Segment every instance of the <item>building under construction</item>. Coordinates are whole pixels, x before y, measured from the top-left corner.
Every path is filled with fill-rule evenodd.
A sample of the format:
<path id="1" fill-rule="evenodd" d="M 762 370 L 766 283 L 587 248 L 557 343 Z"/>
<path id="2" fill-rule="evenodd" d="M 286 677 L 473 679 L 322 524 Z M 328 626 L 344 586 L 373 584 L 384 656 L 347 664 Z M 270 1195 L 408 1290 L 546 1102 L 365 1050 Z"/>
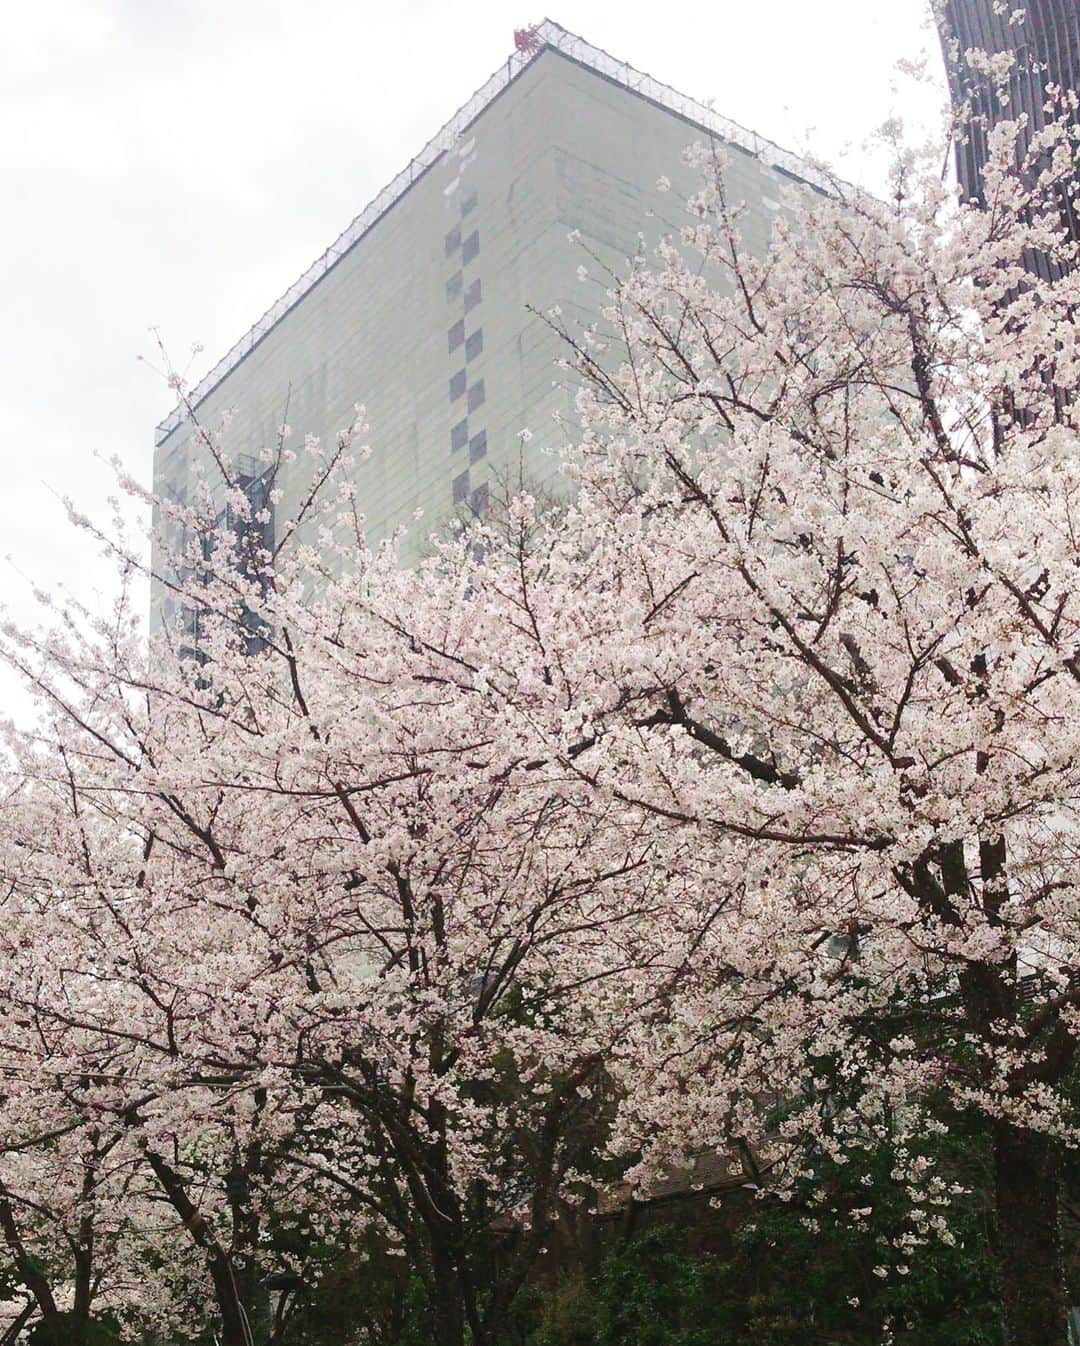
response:
<path id="1" fill-rule="evenodd" d="M 640 248 L 685 223 L 684 200 L 700 183 L 681 155 L 696 140 L 727 146 L 729 189 L 748 204 L 743 226 L 749 246 L 762 249 L 792 186 L 816 182 L 814 171 L 797 158 L 549 22 L 520 34 L 509 58 L 193 390 L 190 400 L 202 425 L 216 428 L 227 410 L 233 412 L 223 443 L 248 480 L 257 481 L 261 453 L 274 445 L 285 415 L 299 439 L 310 433 L 328 442 L 352 420 L 354 403 L 365 404 L 373 454 L 355 467 L 357 495 L 373 543 L 406 524 L 405 556 L 418 555 L 430 533 L 462 510 L 483 513 L 497 481 L 518 472 L 522 429 L 532 430 L 524 471 L 534 480 L 553 470 L 541 449 L 560 440 L 551 413 L 572 410 L 572 393 L 557 371 L 560 340 L 540 315 L 558 304 L 569 323 L 597 319 L 605 290 L 582 246 L 616 271 Z M 158 494 L 186 500 L 201 449 L 186 417 L 177 410 L 157 428 L 154 477 Z M 279 517 L 291 517 L 309 489 L 311 465 L 302 453 L 279 475 Z M 577 279 L 583 261 L 594 270 L 593 279 Z M 670 179 L 671 191 L 657 190 L 660 177 Z M 169 614 L 158 596 L 156 617 Z"/>

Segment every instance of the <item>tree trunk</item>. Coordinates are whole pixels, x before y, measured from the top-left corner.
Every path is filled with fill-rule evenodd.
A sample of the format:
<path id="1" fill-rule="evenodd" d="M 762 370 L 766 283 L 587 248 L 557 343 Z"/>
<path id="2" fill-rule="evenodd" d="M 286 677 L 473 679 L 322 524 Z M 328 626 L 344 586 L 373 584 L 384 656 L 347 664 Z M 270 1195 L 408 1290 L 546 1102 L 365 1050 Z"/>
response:
<path id="1" fill-rule="evenodd" d="M 243 1307 L 229 1259 L 225 1254 L 215 1254 L 209 1258 L 209 1269 L 215 1292 L 221 1317 L 221 1346 L 251 1346 L 251 1339 Z"/>
<path id="2" fill-rule="evenodd" d="M 463 1346 L 464 1339 L 463 1319 L 460 1306 L 452 1295 L 439 1294 L 432 1304 L 432 1346 Z"/>
<path id="3" fill-rule="evenodd" d="M 204 1219 L 187 1194 L 182 1178 L 163 1158 L 146 1147 L 146 1157 L 172 1205 L 197 1246 L 207 1254 L 208 1266 L 221 1316 L 221 1346 L 251 1346 L 251 1336 L 233 1266 L 228 1253 L 219 1243 Z"/>
<path id="4" fill-rule="evenodd" d="M 20 1279 L 33 1298 L 47 1330 L 59 1336 L 61 1319 L 50 1283 L 36 1260 L 26 1250 L 6 1191 L 0 1183 L 0 1227 Z"/>
<path id="5" fill-rule="evenodd" d="M 1063 1271 L 1059 1208 L 1058 1145 L 1052 1138 L 997 1120 L 992 1124 L 1000 1272 L 1008 1346 L 1067 1346 L 1067 1306 Z"/>
<path id="6" fill-rule="evenodd" d="M 435 1238 L 431 1248 L 433 1291 L 431 1299 L 432 1346 L 463 1346 L 465 1339 L 463 1307 L 458 1276 L 448 1251 Z"/>

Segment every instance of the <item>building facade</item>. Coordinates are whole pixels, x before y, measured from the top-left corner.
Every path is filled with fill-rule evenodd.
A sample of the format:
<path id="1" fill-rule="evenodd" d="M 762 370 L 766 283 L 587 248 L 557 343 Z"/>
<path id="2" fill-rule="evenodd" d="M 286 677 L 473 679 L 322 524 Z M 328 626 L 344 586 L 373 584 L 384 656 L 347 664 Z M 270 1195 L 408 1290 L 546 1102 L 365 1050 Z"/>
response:
<path id="1" fill-rule="evenodd" d="M 956 167 L 963 199 L 984 204 L 982 172 L 986 162 L 989 131 L 1000 121 L 1026 117 L 1029 130 L 1020 143 L 1026 149 L 1032 133 L 1045 125 L 1045 108 L 1050 88 L 1080 91 L 1080 0 L 1024 0 L 1004 5 L 995 0 L 944 0 L 937 17 L 953 105 L 961 115 L 961 132 L 956 141 Z M 1003 101 L 987 76 L 971 70 L 964 57 L 971 49 L 991 55 L 1008 54 L 1014 59 L 1007 81 L 1008 101 Z M 1063 221 L 1074 239 L 1080 240 L 1080 162 L 1073 177 L 1060 194 Z M 1054 271 L 1047 257 L 1033 253 L 1027 262 L 1030 269 L 1050 280 Z M 1073 116 L 1080 127 L 1080 118 L 1074 110 Z"/>
<path id="2" fill-rule="evenodd" d="M 559 339 L 541 315 L 557 304 L 569 322 L 596 320 L 606 288 L 586 250 L 617 272 L 636 251 L 683 224 L 685 197 L 700 184 L 681 156 L 688 144 L 711 140 L 726 147 L 730 194 L 748 202 L 743 225 L 750 247 L 765 248 L 774 215 L 816 176 L 803 162 L 547 21 L 521 35 L 511 57 L 190 394 L 199 424 L 215 428 L 230 411 L 223 447 L 252 479 L 286 418 L 300 441 L 308 433 L 328 442 L 353 419 L 354 404 L 364 403 L 373 453 L 356 467 L 357 500 L 374 543 L 406 525 L 405 559 L 420 555 L 428 536 L 462 510 L 483 513 L 499 484 L 523 471 L 532 482 L 552 473 L 553 459 L 540 451 L 560 441 L 552 412 L 572 410 L 572 391 L 558 373 Z M 157 428 L 154 475 L 157 494 L 187 499 L 201 450 L 191 424 L 178 409 Z M 277 517 L 291 517 L 310 487 L 311 464 L 301 451 L 275 484 L 283 491 Z M 154 619 L 170 613 L 158 595 Z M 593 274 L 581 281 L 577 270 L 585 262 Z M 670 192 L 657 189 L 661 176 L 671 180 Z"/>

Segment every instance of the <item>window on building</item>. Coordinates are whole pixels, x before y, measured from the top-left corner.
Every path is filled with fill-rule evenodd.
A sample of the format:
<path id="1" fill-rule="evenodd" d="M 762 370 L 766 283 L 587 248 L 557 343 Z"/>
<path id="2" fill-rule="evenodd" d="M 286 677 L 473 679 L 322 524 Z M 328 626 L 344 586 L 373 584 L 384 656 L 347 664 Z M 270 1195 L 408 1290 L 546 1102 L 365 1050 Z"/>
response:
<path id="1" fill-rule="evenodd" d="M 475 359 L 482 353 L 483 347 L 483 336 L 482 329 L 478 329 L 469 335 L 465 344 L 465 352 L 467 361 Z"/>
<path id="2" fill-rule="evenodd" d="M 449 398 L 451 402 L 455 401 L 465 393 L 466 389 L 466 370 L 463 368 L 455 373 L 449 381 Z"/>
<path id="3" fill-rule="evenodd" d="M 462 260 L 463 264 L 467 264 L 478 255 L 480 248 L 478 231 L 474 230 L 464 241 L 462 245 Z M 454 231 L 456 234 L 460 231 Z"/>
<path id="4" fill-rule="evenodd" d="M 464 325 L 464 319 L 460 319 L 449 329 L 447 334 L 448 346 L 448 352 L 452 354 L 463 344 L 465 338 Z"/>
<path id="5" fill-rule="evenodd" d="M 481 284 L 481 280 L 477 277 L 464 292 L 464 307 L 466 313 L 470 312 L 473 308 L 481 302 L 482 295 Z"/>
<path id="6" fill-rule="evenodd" d="M 480 379 L 468 389 L 467 405 L 467 409 L 470 413 L 484 404 L 485 398 L 484 380 Z"/>
<path id="7" fill-rule="evenodd" d="M 463 217 L 469 214 L 476 207 L 478 198 L 477 192 L 473 190 L 462 199 L 461 206 L 461 213 Z"/>
<path id="8" fill-rule="evenodd" d="M 468 499 L 469 493 L 469 472 L 466 468 L 466 470 L 454 478 L 452 484 L 452 497 L 454 505 L 459 505 L 463 503 Z"/>
<path id="9" fill-rule="evenodd" d="M 470 463 L 474 463 L 480 460 L 486 456 L 487 446 L 487 439 L 486 430 L 480 430 L 469 440 L 469 451 Z"/>
<path id="10" fill-rule="evenodd" d="M 461 449 L 468 443 L 468 422 L 466 417 L 453 426 L 451 433 L 451 451 L 456 451 Z"/>
<path id="11" fill-rule="evenodd" d="M 488 483 L 482 483 L 472 492 L 471 501 L 471 507 L 474 514 L 478 516 L 482 516 L 486 514 L 489 506 L 489 488 Z"/>
<path id="12" fill-rule="evenodd" d="M 457 298 L 462 292 L 463 280 L 462 272 L 459 270 L 452 275 L 445 285 L 446 299 L 449 302 Z"/>
<path id="13" fill-rule="evenodd" d="M 456 226 L 446 234 L 444 241 L 444 245 L 445 255 L 450 256 L 461 244 L 461 232 L 459 226 Z"/>

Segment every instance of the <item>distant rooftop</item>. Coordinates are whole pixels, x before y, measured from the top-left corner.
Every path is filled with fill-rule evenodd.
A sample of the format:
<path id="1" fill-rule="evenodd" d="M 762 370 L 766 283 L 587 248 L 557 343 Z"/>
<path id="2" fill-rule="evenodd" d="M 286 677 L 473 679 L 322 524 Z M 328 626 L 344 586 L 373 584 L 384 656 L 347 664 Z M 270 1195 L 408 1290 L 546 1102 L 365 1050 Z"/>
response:
<path id="1" fill-rule="evenodd" d="M 646 99 L 791 176 L 826 190 L 829 184 L 812 164 L 715 112 L 711 107 L 683 94 L 582 39 L 549 19 L 520 34 L 511 55 L 329 246 L 190 391 L 188 401 L 195 408 L 258 345 L 269 332 L 423 175 L 456 146 L 476 118 L 546 50 L 555 50 L 635 94 Z M 159 445 L 184 421 L 184 408 L 179 405 L 156 427 L 155 444 Z"/>

